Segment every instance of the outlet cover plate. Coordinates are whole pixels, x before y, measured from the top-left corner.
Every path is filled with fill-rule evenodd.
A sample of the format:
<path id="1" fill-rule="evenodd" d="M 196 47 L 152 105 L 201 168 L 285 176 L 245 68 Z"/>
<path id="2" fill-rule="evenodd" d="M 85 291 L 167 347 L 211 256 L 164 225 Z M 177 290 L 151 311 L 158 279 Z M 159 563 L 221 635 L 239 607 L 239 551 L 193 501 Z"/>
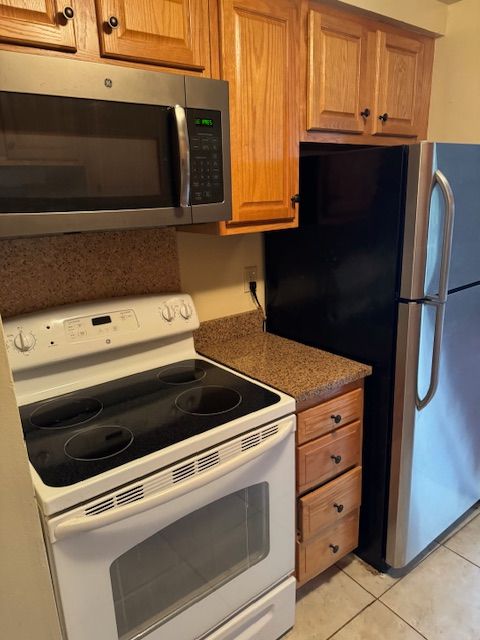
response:
<path id="1" fill-rule="evenodd" d="M 249 267 L 244 267 L 244 292 L 248 293 L 250 290 L 249 286 L 249 282 L 253 281 L 257 282 L 257 266 L 247 266 Z"/>

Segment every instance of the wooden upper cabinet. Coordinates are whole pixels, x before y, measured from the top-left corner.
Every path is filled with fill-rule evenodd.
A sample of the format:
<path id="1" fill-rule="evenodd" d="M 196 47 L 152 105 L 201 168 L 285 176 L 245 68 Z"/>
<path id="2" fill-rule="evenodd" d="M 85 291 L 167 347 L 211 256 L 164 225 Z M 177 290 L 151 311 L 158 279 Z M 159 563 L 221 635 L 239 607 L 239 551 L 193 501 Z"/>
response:
<path id="1" fill-rule="evenodd" d="M 307 130 L 325 130 L 360 133 L 365 130 L 366 123 L 365 110 L 371 102 L 367 84 L 367 74 L 368 32 L 361 23 L 329 15 L 325 15 L 316 10 L 310 10 L 308 16 L 308 73 L 307 96 Z"/>
<path id="2" fill-rule="evenodd" d="M 369 144 L 393 144 L 389 137 L 422 139 L 426 137 L 427 130 L 434 46 L 434 39 L 405 29 L 331 7 L 314 0 L 302 0 L 302 55 L 306 69 L 305 75 L 306 94 L 303 106 L 304 131 L 301 136 L 302 141 L 335 142 Z"/>
<path id="3" fill-rule="evenodd" d="M 376 102 L 374 109 L 376 116 L 372 122 L 373 134 L 417 137 L 421 125 L 422 105 L 429 102 L 429 84 L 424 85 L 424 68 L 425 46 L 423 42 L 417 39 L 400 36 L 396 34 L 377 31 L 375 35 L 376 75 L 376 86 L 375 90 Z"/>
<path id="4" fill-rule="evenodd" d="M 201 72 L 209 66 L 210 54 L 210 33 L 208 0 L 96 0 L 101 51 L 103 56 L 156 64 Z"/>
<path id="5" fill-rule="evenodd" d="M 75 22 L 75 2 L 67 0 L 0 0 L 0 41 L 50 48 L 76 51 Z"/>
<path id="6" fill-rule="evenodd" d="M 233 219 L 229 226 L 255 224 L 257 230 L 278 226 L 295 226 L 298 206 L 290 199 L 298 192 L 298 139 L 299 125 L 297 104 L 298 84 L 296 74 L 298 39 L 296 32 L 297 22 L 296 0 L 223 0 L 221 4 L 222 38 L 222 77 L 230 82 L 230 103 Z"/>

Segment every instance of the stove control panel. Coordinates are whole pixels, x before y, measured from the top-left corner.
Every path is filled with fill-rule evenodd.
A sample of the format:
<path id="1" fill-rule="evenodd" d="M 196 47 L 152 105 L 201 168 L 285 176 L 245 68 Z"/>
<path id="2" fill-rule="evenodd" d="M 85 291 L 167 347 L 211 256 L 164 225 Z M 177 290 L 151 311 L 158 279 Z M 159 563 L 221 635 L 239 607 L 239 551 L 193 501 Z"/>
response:
<path id="1" fill-rule="evenodd" d="M 95 316 L 86 316 L 68 319 L 64 321 L 64 328 L 66 337 L 68 341 L 73 342 L 102 338 L 121 333 L 138 330 L 139 324 L 135 313 L 131 308 Z"/>
<path id="2" fill-rule="evenodd" d="M 192 332 L 200 326 L 192 298 L 185 294 L 171 295 L 147 295 L 85 303 L 51 309 L 8 319 L 4 324 L 7 349 L 13 372 L 34 367 L 42 367 L 55 363 L 89 355 L 104 360 L 104 352 L 118 348 L 128 348 L 131 353 L 138 347 L 139 353 L 151 348 L 158 349 L 165 343 L 172 346 L 172 338 L 181 342 L 189 338 L 193 352 L 193 341 Z"/>

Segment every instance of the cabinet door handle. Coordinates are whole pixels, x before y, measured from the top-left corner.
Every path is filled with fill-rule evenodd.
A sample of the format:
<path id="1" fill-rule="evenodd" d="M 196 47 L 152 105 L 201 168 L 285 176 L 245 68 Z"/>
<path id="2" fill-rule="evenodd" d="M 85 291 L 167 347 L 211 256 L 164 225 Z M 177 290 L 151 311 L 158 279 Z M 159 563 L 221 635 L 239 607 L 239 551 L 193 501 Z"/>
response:
<path id="1" fill-rule="evenodd" d="M 75 13 L 72 7 L 68 6 L 66 6 L 61 13 L 61 16 L 67 21 L 71 20 L 75 17 Z"/>
<path id="2" fill-rule="evenodd" d="M 296 193 L 298 194 L 294 194 L 290 199 L 292 204 L 293 209 L 294 208 L 296 207 L 294 206 L 300 202 L 300 194 Z"/>
<path id="3" fill-rule="evenodd" d="M 364 110 L 360 112 L 360 115 L 365 118 L 368 118 L 370 116 L 371 112 L 369 108 L 365 108 Z"/>
<path id="4" fill-rule="evenodd" d="M 331 544 L 328 546 L 332 549 L 332 553 L 335 554 L 339 551 L 339 545 L 335 545 Z"/>
<path id="5" fill-rule="evenodd" d="M 336 509 L 338 513 L 341 513 L 343 511 L 344 507 L 344 505 L 342 504 L 338 504 L 336 503 L 333 505 L 335 509 Z"/>
<path id="6" fill-rule="evenodd" d="M 331 455 L 331 459 L 333 460 L 335 464 L 339 464 L 340 463 L 342 459 L 341 455 Z"/>
<path id="7" fill-rule="evenodd" d="M 109 28 L 113 30 L 119 27 L 119 21 L 117 17 L 115 16 L 110 16 L 107 20 L 107 24 Z"/>
<path id="8" fill-rule="evenodd" d="M 339 414 L 335 414 L 337 415 L 331 415 L 331 419 L 333 420 L 335 424 L 339 424 L 341 422 L 342 418 L 343 417 Z"/>
<path id="9" fill-rule="evenodd" d="M 389 117 L 387 112 L 378 116 L 378 119 L 386 123 Z"/>

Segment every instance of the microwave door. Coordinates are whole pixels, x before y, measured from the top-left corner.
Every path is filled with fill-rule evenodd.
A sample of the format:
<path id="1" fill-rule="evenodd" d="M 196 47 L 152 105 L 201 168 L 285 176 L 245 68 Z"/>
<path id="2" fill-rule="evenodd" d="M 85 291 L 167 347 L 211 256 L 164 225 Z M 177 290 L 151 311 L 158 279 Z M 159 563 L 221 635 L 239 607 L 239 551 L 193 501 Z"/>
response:
<path id="1" fill-rule="evenodd" d="M 104 66 L 76 61 L 71 69 L 71 61 L 47 60 L 39 56 L 15 56 L 10 52 L 0 52 L 0 62 L 9 53 L 8 67 L 2 65 L 0 102 L 0 237 L 96 230 L 179 225 L 192 222 L 189 200 L 189 177 L 188 137 L 186 125 L 173 113 L 185 111 L 185 81 L 181 76 L 119 68 L 108 68 L 108 79 Z M 33 65 L 32 74 L 45 79 L 39 84 L 20 71 L 27 63 Z M 57 87 L 58 65 L 67 81 Z"/>

